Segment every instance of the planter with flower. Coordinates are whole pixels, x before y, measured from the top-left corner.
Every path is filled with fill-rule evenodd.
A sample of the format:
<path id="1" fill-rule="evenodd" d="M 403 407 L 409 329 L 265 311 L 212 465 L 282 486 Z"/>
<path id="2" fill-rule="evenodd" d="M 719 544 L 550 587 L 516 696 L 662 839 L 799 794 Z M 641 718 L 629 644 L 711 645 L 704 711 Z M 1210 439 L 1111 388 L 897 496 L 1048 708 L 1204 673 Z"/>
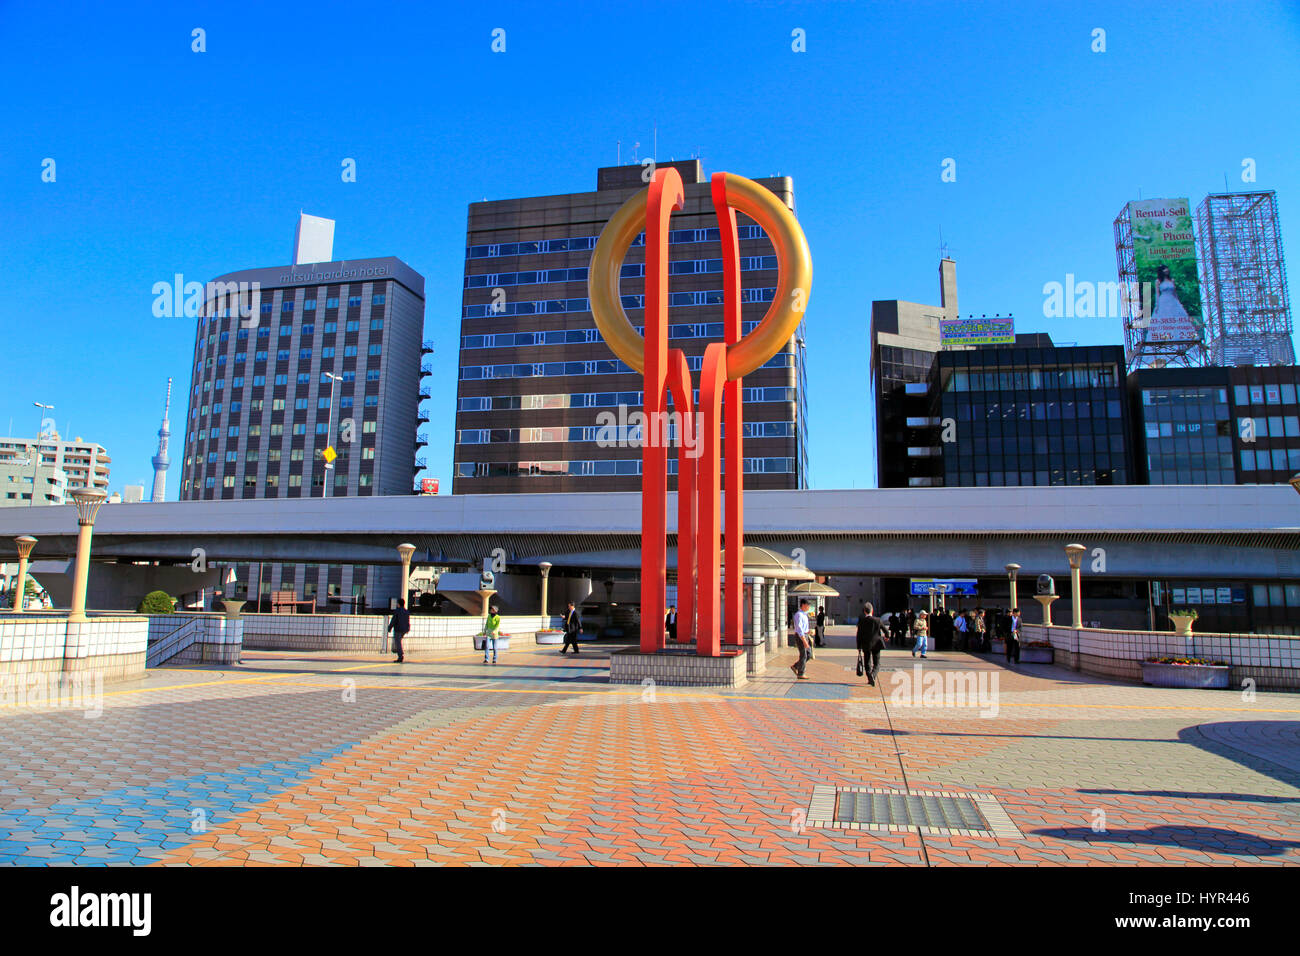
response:
<path id="1" fill-rule="evenodd" d="M 1020 650 L 1020 662 L 1025 663 L 1054 663 L 1054 653 L 1051 643 L 1046 641 L 1031 641 L 1029 642 L 1022 642 Z"/>
<path id="2" fill-rule="evenodd" d="M 510 635 L 503 631 L 497 633 L 496 648 L 497 651 L 504 651 L 509 649 L 510 645 Z M 474 646 L 475 650 L 483 650 L 488 636 L 485 632 L 481 632 L 474 637 Z"/>
<path id="3" fill-rule="evenodd" d="M 1230 665 L 1225 661 L 1213 661 L 1199 658 L 1166 656 L 1149 658 L 1142 663 L 1142 678 L 1144 684 L 1160 687 L 1221 689 L 1230 687 Z"/>
<path id="4" fill-rule="evenodd" d="M 535 633 L 535 640 L 538 645 L 559 645 L 563 643 L 564 633 L 562 629 L 548 627 L 540 630 Z"/>
<path id="5" fill-rule="evenodd" d="M 1169 616 L 1174 625 L 1176 635 L 1185 637 L 1192 635 L 1192 623 L 1198 618 L 1198 611 L 1193 608 L 1173 608 L 1170 612 Z"/>

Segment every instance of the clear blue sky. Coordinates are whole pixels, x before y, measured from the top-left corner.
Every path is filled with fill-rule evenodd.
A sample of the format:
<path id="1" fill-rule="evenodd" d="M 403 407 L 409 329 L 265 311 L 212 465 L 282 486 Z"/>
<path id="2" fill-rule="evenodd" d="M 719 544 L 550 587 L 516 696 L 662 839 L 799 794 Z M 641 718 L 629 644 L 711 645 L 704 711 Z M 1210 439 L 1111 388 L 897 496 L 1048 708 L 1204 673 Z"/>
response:
<path id="1" fill-rule="evenodd" d="M 299 210 L 337 219 L 336 258 L 397 255 L 427 277 L 426 337 L 437 342 L 427 473 L 449 486 L 466 207 L 472 201 L 594 189 L 595 167 L 615 162 L 616 140 L 646 156 L 658 125 L 658 159 L 702 153 L 706 172 L 792 176 L 816 271 L 808 316 L 811 458 L 813 487 L 872 486 L 875 473 L 867 336 L 872 299 L 936 300 L 940 229 L 957 262 L 962 313 L 1014 313 L 1019 331 L 1048 330 L 1059 342 L 1120 343 L 1118 319 L 1044 320 L 1042 285 L 1056 280 L 1114 281 L 1111 220 L 1128 199 L 1203 195 L 1240 182 L 1242 159 L 1256 160 L 1258 188 L 1278 190 L 1292 299 L 1300 294 L 1300 5 L 1279 3 L 594 3 L 586 4 L 124 3 L 0 3 L 0 259 L 7 275 L 1 303 L 0 428 L 29 436 L 38 425 L 33 400 L 55 404 L 59 429 L 106 445 L 113 459 L 113 485 L 148 483 L 166 377 L 178 380 L 173 462 L 180 460 L 194 321 L 153 318 L 151 285 L 181 273 L 191 280 L 287 262 Z M 357 183 L 340 181 L 343 158 L 357 160 Z M 490 52 L 492 29 L 506 29 L 506 53 Z M 191 52 L 193 28 L 206 29 L 207 53 Z M 1091 52 L 1093 28 L 1106 30 L 1106 53 Z M 956 160 L 957 182 L 941 182 L 943 159 Z M 56 160 L 56 183 L 40 181 L 44 158 Z M 805 30 L 807 53 L 791 51 L 793 29 Z M 176 498 L 179 466 L 173 464 L 168 497 Z"/>

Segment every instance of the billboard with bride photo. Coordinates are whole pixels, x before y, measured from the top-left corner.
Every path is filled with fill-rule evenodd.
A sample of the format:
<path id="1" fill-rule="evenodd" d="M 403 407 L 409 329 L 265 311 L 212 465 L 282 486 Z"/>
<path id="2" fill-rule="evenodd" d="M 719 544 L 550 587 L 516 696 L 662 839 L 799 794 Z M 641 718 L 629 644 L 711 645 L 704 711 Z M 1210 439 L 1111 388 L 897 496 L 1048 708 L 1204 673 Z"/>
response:
<path id="1" fill-rule="evenodd" d="M 1141 292 L 1143 316 L 1133 324 L 1144 331 L 1144 341 L 1173 344 L 1201 342 L 1203 330 L 1202 309 L 1190 204 L 1186 198 L 1135 201 L 1129 204 L 1138 288 Z"/>

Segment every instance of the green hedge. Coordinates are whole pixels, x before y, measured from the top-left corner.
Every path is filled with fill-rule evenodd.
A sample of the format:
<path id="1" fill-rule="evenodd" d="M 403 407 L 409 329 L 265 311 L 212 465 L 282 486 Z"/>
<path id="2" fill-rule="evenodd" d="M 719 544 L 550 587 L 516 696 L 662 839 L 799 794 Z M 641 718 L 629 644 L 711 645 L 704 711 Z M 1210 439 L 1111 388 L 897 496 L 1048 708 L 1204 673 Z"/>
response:
<path id="1" fill-rule="evenodd" d="M 143 599 L 137 609 L 138 613 L 151 614 L 169 614 L 175 611 L 175 601 L 164 592 L 159 590 L 148 593 Z"/>

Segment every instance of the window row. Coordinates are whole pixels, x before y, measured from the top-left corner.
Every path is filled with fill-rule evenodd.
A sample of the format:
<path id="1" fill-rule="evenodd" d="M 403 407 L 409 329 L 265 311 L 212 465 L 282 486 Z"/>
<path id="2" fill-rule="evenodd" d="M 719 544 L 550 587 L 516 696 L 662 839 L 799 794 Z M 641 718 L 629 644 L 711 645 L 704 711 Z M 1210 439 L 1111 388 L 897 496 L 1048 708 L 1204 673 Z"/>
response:
<path id="1" fill-rule="evenodd" d="M 466 258 L 470 259 L 594 250 L 599 236 L 589 236 L 468 246 L 466 250 Z M 670 244 L 720 241 L 720 231 L 716 228 L 670 230 L 668 240 Z M 754 225 L 739 225 L 737 231 L 739 240 L 760 239 L 765 235 L 761 227 Z M 645 235 L 642 231 L 631 243 L 631 247 L 644 246 Z"/>
<path id="2" fill-rule="evenodd" d="M 1266 404 L 1272 405 L 1283 404 L 1297 404 L 1297 392 L 1295 384 L 1265 384 L 1267 385 L 1234 386 L 1234 395 L 1235 403 L 1240 406 Z"/>
<path id="3" fill-rule="evenodd" d="M 613 391 L 609 392 L 462 397 L 458 401 L 457 411 L 464 412 L 527 409 L 608 407 L 620 406 L 637 407 L 643 406 L 643 391 Z M 796 400 L 796 389 L 785 387 L 752 387 L 742 389 L 742 401 L 746 403 L 779 402 L 792 402 Z M 698 388 L 693 392 L 694 400 L 698 404 Z"/>
<path id="4" fill-rule="evenodd" d="M 463 445 L 563 442 L 592 442 L 618 444 L 641 441 L 643 432 L 640 425 L 611 426 L 591 425 L 587 426 L 560 426 L 525 428 L 461 429 L 456 432 L 456 443 Z M 743 422 L 745 438 L 795 437 L 795 427 L 793 422 Z M 678 427 L 674 418 L 668 422 L 668 437 L 671 442 L 676 443 Z"/>
<path id="5" fill-rule="evenodd" d="M 1265 449 L 1243 450 L 1240 453 L 1241 467 L 1243 471 L 1266 470 L 1300 472 L 1300 448 L 1281 449 L 1281 448 Z"/>
<path id="6" fill-rule="evenodd" d="M 584 329 L 575 329 L 477 335 L 466 335 L 461 337 L 462 350 L 473 349 L 594 343 L 603 340 L 597 328 Z M 673 324 L 668 327 L 668 338 L 673 339 L 701 338 L 721 340 L 724 334 L 723 323 L 719 322 Z M 742 321 L 742 334 L 747 334 L 760 324 L 755 320 Z M 634 326 L 636 332 L 644 337 L 644 326 Z"/>
<path id="7" fill-rule="evenodd" d="M 350 457 L 348 445 L 344 444 L 337 449 L 336 465 L 347 463 Z M 289 462 L 305 461 L 305 448 L 290 448 Z M 276 464 L 282 460 L 282 449 L 268 449 L 266 461 Z M 260 452 L 256 449 L 247 449 L 244 456 L 244 462 L 252 463 L 260 461 Z M 373 460 L 375 456 L 374 446 L 362 446 L 361 461 Z M 224 461 L 228 464 L 237 463 L 239 459 L 237 450 L 226 451 Z M 211 450 L 206 457 L 207 464 L 218 464 L 219 453 Z M 190 468 L 194 463 L 194 456 L 186 456 L 185 467 Z M 316 449 L 313 454 L 314 459 L 321 458 L 322 449 Z"/>
<path id="8" fill-rule="evenodd" d="M 1059 368 L 1045 367 L 993 370 L 974 370 L 954 369 L 950 378 L 944 383 L 944 391 L 966 392 L 971 391 L 989 391 L 1032 390 L 1050 388 L 1111 388 L 1116 386 L 1118 379 L 1116 367 L 1110 364 L 1090 366 L 1079 366 Z"/>
<path id="9" fill-rule="evenodd" d="M 202 388 L 196 384 L 193 390 L 196 399 L 202 391 L 224 391 L 225 379 L 217 379 L 204 382 Z M 344 383 L 354 382 L 357 374 L 355 370 L 344 370 L 338 375 Z M 380 369 L 367 369 L 365 379 L 368 383 L 380 381 Z M 311 374 L 306 372 L 296 374 L 296 385 L 306 385 L 311 383 Z M 260 388 L 266 385 L 266 375 L 256 375 L 251 377 L 251 383 L 254 388 Z M 277 386 L 288 386 L 288 375 L 283 373 L 273 376 L 273 384 Z M 243 389 L 245 382 L 244 376 L 234 376 L 231 382 L 232 390 Z M 321 371 L 319 380 L 322 385 L 327 385 L 331 382 L 326 372 Z"/>
<path id="10" fill-rule="evenodd" d="M 587 282 L 589 273 L 588 267 L 554 269 L 465 276 L 464 284 L 466 289 L 503 287 L 560 282 Z M 723 258 L 712 259 L 682 260 L 669 262 L 669 275 L 685 275 L 723 272 Z M 740 268 L 742 272 L 777 268 L 777 256 L 740 256 Z M 620 278 L 640 278 L 645 276 L 645 263 L 624 263 L 620 270 Z"/>
<path id="11" fill-rule="evenodd" d="M 619 359 L 582 361 L 534 363 L 520 363 L 479 366 L 463 366 L 460 370 L 460 379 L 465 380 L 597 375 L 604 374 L 630 374 L 634 371 Z M 793 354 L 782 352 L 772 357 L 760 367 L 765 369 L 791 367 Z M 689 370 L 696 373 L 701 369 L 703 356 L 687 356 L 687 362 Z"/>
<path id="12" fill-rule="evenodd" d="M 301 474 L 292 474 L 287 476 L 287 487 L 301 487 L 303 483 Z M 280 486 L 279 475 L 266 475 L 264 484 L 268 489 Z M 373 476 L 368 474 L 360 474 L 357 479 L 360 487 L 370 487 L 373 483 Z M 236 475 L 223 476 L 221 486 L 225 488 L 237 487 Z M 310 485 L 321 489 L 324 485 L 324 474 L 314 473 Z M 253 488 L 258 486 L 256 476 L 248 475 L 242 483 L 245 487 Z M 348 482 L 347 475 L 340 474 L 335 477 L 335 487 L 345 487 Z M 209 476 L 204 479 L 203 487 L 213 489 L 216 485 L 216 476 Z M 190 483 L 187 478 L 185 491 L 189 491 Z"/>
<path id="13" fill-rule="evenodd" d="M 465 305 L 463 309 L 463 318 L 480 318 L 503 316 L 576 313 L 591 312 L 588 298 L 572 298 L 574 299 L 534 300 Z M 685 307 L 723 304 L 723 290 L 703 290 L 694 292 L 677 292 L 669 294 L 669 307 Z M 771 301 L 775 292 L 774 288 L 742 289 L 741 303 L 762 303 Z M 622 306 L 626 309 L 644 309 L 644 295 L 621 295 Z"/>
<path id="14" fill-rule="evenodd" d="M 641 472 L 641 458 L 633 459 L 509 462 L 461 462 L 456 465 L 456 476 L 463 478 L 535 476 L 639 476 Z M 744 458 L 744 470 L 746 474 L 794 474 L 794 458 Z M 678 459 L 670 457 L 667 463 L 668 474 L 676 474 Z"/>

